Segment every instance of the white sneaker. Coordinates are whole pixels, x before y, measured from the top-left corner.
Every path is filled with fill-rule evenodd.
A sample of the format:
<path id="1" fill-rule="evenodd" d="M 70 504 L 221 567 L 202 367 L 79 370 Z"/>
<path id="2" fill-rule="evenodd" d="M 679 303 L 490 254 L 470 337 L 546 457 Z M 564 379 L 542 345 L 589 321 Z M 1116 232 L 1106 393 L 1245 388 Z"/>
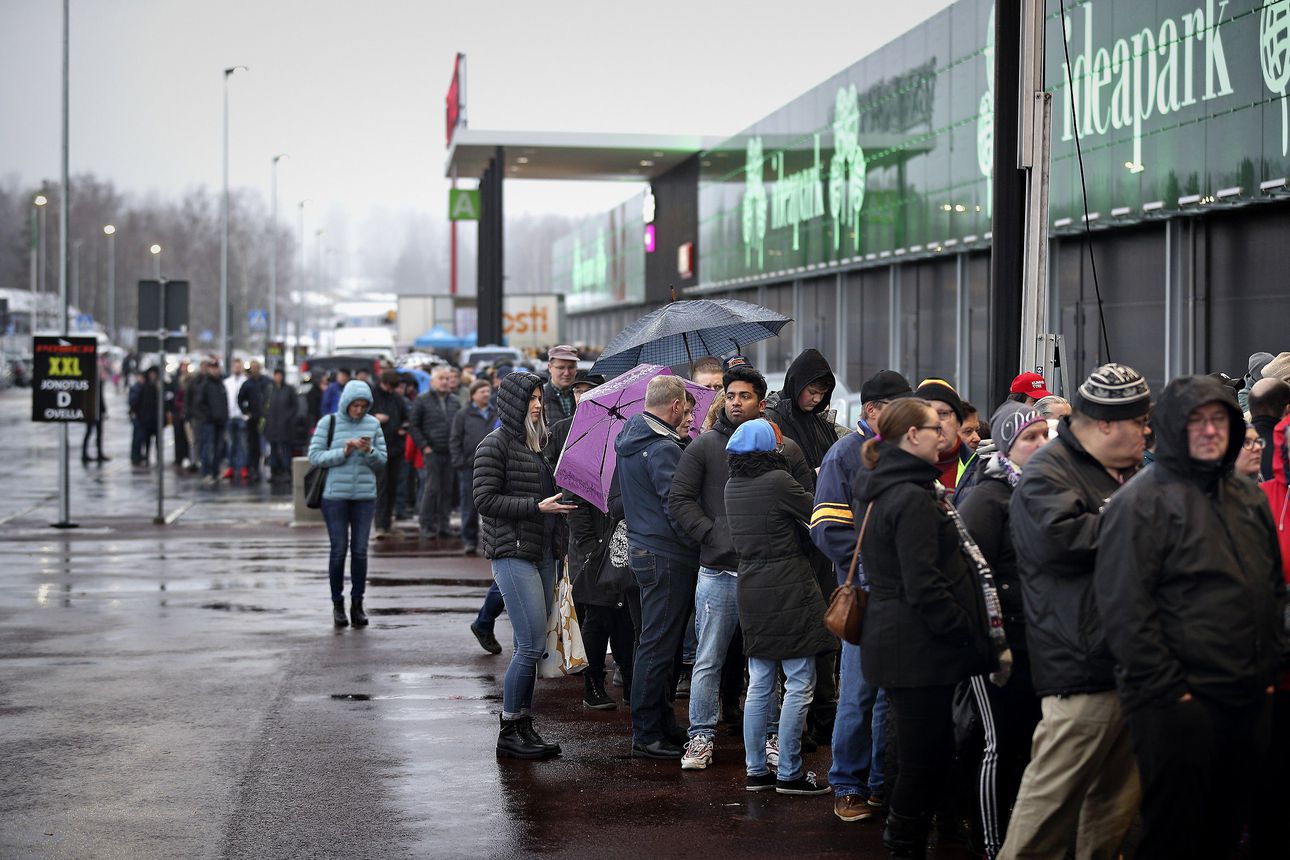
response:
<path id="1" fill-rule="evenodd" d="M 778 768 L 779 760 L 779 742 L 777 734 L 768 734 L 765 747 L 765 754 L 768 767 L 773 771 Z"/>
<path id="2" fill-rule="evenodd" d="M 683 770 L 695 770 L 704 769 L 712 762 L 713 754 L 713 744 L 712 739 L 704 735 L 697 735 L 689 739 L 681 760 L 681 766 Z"/>

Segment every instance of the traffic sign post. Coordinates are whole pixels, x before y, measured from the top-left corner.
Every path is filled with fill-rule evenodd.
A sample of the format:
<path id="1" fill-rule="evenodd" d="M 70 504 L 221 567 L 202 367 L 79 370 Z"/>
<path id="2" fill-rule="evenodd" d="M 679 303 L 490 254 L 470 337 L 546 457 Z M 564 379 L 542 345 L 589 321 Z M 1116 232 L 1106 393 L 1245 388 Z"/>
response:
<path id="1" fill-rule="evenodd" d="M 166 523 L 164 508 L 165 465 L 164 446 L 165 410 L 165 373 L 167 352 L 182 352 L 187 350 L 188 282 L 160 279 L 139 281 L 139 334 L 137 346 L 140 352 L 157 352 L 157 475 L 158 479 L 157 512 L 154 518 L 154 524 L 162 525 Z M 177 425 L 174 432 L 181 432 Z"/>

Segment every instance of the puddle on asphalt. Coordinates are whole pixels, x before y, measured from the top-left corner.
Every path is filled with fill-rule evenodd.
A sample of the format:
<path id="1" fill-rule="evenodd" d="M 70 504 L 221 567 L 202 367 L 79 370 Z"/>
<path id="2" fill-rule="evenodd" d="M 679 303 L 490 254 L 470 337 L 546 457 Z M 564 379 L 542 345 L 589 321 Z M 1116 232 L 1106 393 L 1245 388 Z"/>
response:
<path id="1" fill-rule="evenodd" d="M 397 577 L 375 576 L 368 575 L 367 584 L 385 586 L 477 586 L 481 588 L 486 588 L 491 584 L 491 580 L 483 579 L 412 577 Z"/>
<path id="2" fill-rule="evenodd" d="M 329 698 L 333 700 L 350 701 L 370 701 L 374 698 L 371 694 L 355 693 L 347 694 L 330 694 Z"/>
<path id="3" fill-rule="evenodd" d="M 478 614 L 478 607 L 454 608 L 415 608 L 393 607 L 367 607 L 367 614 L 380 616 L 391 615 L 449 614 Z"/>
<path id="4" fill-rule="evenodd" d="M 214 602 L 210 603 L 201 604 L 199 608 L 220 611 L 239 612 L 262 613 L 282 613 L 286 611 L 282 609 L 275 609 L 251 605 L 241 604 L 237 604 L 226 602 Z"/>

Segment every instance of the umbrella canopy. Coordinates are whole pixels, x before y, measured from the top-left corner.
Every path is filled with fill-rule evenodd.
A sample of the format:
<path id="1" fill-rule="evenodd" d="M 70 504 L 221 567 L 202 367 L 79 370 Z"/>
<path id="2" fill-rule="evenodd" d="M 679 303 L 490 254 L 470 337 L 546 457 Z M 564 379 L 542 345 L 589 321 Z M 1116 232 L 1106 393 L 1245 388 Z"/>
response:
<path id="1" fill-rule="evenodd" d="M 665 366 L 642 364 L 585 393 L 579 401 L 567 439 L 555 471 L 556 485 L 575 493 L 607 513 L 609 489 L 616 465 L 614 442 L 628 419 L 644 410 L 646 391 L 649 381 L 658 375 L 672 375 L 671 370 Z M 685 380 L 685 387 L 696 399 L 695 415 L 704 415 L 717 394 L 713 391 Z"/>
<path id="2" fill-rule="evenodd" d="M 638 319 L 612 339 L 592 368 L 592 372 L 614 375 L 642 363 L 670 366 L 683 364 L 705 356 L 717 356 L 737 350 L 748 344 L 776 335 L 792 319 L 759 305 L 732 299 L 673 301 Z"/>
<path id="3" fill-rule="evenodd" d="M 414 341 L 414 347 L 418 349 L 460 349 L 466 346 L 464 339 L 456 336 L 439 326 L 435 326 Z"/>

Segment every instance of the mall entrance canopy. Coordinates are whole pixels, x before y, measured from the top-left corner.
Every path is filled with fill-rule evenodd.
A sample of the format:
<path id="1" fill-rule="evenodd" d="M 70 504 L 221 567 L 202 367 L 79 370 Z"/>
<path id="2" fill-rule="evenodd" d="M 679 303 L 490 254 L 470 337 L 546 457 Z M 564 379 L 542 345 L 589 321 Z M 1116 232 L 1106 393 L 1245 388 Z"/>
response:
<path id="1" fill-rule="evenodd" d="M 448 178 L 479 178 L 480 208 L 478 227 L 477 301 L 478 305 L 478 343 L 500 343 L 502 336 L 502 315 L 504 226 L 502 184 L 505 179 L 648 182 L 670 171 L 717 139 L 683 135 L 489 131 L 459 126 L 454 129 L 447 153 L 445 173 Z"/>

